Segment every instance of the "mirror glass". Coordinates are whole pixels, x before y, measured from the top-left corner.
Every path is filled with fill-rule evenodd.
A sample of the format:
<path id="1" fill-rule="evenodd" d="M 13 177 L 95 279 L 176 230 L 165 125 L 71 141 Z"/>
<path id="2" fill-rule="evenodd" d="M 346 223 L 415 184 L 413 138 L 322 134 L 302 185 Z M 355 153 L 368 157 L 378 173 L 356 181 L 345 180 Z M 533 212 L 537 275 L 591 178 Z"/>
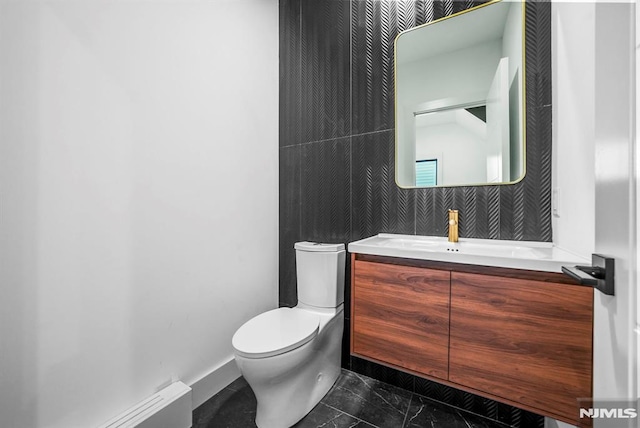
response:
<path id="1" fill-rule="evenodd" d="M 523 50 L 524 8 L 520 2 L 492 1 L 452 16 L 404 31 L 395 39 L 396 97 L 396 183 L 403 188 L 419 187 L 477 185 L 514 183 L 524 178 L 525 168 L 524 54 Z"/>

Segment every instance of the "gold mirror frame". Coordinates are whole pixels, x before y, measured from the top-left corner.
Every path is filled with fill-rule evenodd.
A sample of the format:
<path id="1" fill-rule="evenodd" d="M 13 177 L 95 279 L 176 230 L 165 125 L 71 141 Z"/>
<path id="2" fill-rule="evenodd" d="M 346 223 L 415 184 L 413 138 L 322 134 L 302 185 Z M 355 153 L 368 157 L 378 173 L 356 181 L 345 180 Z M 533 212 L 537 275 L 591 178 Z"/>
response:
<path id="1" fill-rule="evenodd" d="M 433 21 L 410 28 L 401 32 L 395 37 L 394 44 L 394 98 L 395 142 L 395 164 L 394 179 L 397 186 L 404 189 L 448 188 L 453 187 L 503 186 L 504 185 L 512 185 L 521 182 L 526 175 L 527 153 L 527 117 L 526 104 L 527 100 L 526 81 L 526 0 L 520 1 L 516 0 L 521 4 L 521 18 L 522 28 L 521 41 L 522 61 L 521 65 L 522 73 L 522 95 L 521 99 L 522 117 L 522 175 L 515 180 L 506 182 L 457 184 L 429 186 L 409 186 L 403 185 L 398 182 L 398 171 L 399 167 L 398 154 L 399 137 L 398 136 L 399 129 L 398 124 L 398 110 L 397 53 L 397 44 L 400 37 L 410 32 L 427 27 L 440 22 L 481 9 L 488 6 L 503 2 L 508 3 L 512 3 L 508 0 L 491 0 L 482 4 Z"/>

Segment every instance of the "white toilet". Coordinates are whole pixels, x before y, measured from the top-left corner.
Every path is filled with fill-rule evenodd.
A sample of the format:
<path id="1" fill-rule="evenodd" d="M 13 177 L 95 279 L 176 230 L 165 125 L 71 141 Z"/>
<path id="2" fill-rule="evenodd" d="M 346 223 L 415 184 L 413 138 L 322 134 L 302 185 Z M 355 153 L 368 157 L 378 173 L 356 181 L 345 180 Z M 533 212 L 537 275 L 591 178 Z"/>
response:
<path id="1" fill-rule="evenodd" d="M 232 341 L 236 362 L 242 374 L 256 395 L 257 403 L 256 425 L 260 428 L 287 428 L 299 421 L 321 400 L 335 382 L 340 372 L 344 314 L 345 244 L 322 244 L 307 242 L 295 243 L 298 301 L 298 305 L 293 308 L 279 308 L 258 315 L 241 326 L 234 335 Z"/>

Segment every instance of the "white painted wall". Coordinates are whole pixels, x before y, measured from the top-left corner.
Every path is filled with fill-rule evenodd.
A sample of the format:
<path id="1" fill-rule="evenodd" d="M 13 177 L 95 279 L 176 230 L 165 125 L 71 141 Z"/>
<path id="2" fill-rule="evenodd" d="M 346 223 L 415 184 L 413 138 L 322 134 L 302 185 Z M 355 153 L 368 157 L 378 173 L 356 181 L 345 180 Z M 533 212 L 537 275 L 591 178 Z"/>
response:
<path id="1" fill-rule="evenodd" d="M 595 95 L 594 91 L 595 79 L 595 7 L 594 3 L 580 3 L 552 2 L 552 55 L 553 81 L 552 85 L 553 127 L 552 180 L 557 202 L 557 213 L 552 216 L 553 238 L 556 245 L 579 255 L 590 258 L 595 246 Z"/>
<path id="2" fill-rule="evenodd" d="M 193 0 L 162 2 L 134 1 L 0 0 L 0 343 L 0 427 L 81 428 L 96 426 L 176 379 L 192 384 L 232 358 L 231 336 L 242 323 L 255 314 L 277 306 L 278 13 L 276 0 Z"/>

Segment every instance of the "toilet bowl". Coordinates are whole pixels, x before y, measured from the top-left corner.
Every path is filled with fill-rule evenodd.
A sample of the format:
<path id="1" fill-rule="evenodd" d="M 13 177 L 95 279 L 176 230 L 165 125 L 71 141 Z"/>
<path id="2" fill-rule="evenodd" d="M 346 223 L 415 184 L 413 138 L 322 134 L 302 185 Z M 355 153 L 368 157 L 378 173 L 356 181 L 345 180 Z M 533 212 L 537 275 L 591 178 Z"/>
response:
<path id="1" fill-rule="evenodd" d="M 287 428 L 299 421 L 316 406 L 333 385 L 340 373 L 341 349 L 344 324 L 344 310 L 343 306 L 345 253 L 343 244 L 319 244 L 303 242 L 295 245 L 296 253 L 299 301 L 295 308 L 279 308 L 260 314 L 248 321 L 237 330 L 232 340 L 236 362 L 242 374 L 255 394 L 257 400 L 256 425 L 260 428 Z"/>

